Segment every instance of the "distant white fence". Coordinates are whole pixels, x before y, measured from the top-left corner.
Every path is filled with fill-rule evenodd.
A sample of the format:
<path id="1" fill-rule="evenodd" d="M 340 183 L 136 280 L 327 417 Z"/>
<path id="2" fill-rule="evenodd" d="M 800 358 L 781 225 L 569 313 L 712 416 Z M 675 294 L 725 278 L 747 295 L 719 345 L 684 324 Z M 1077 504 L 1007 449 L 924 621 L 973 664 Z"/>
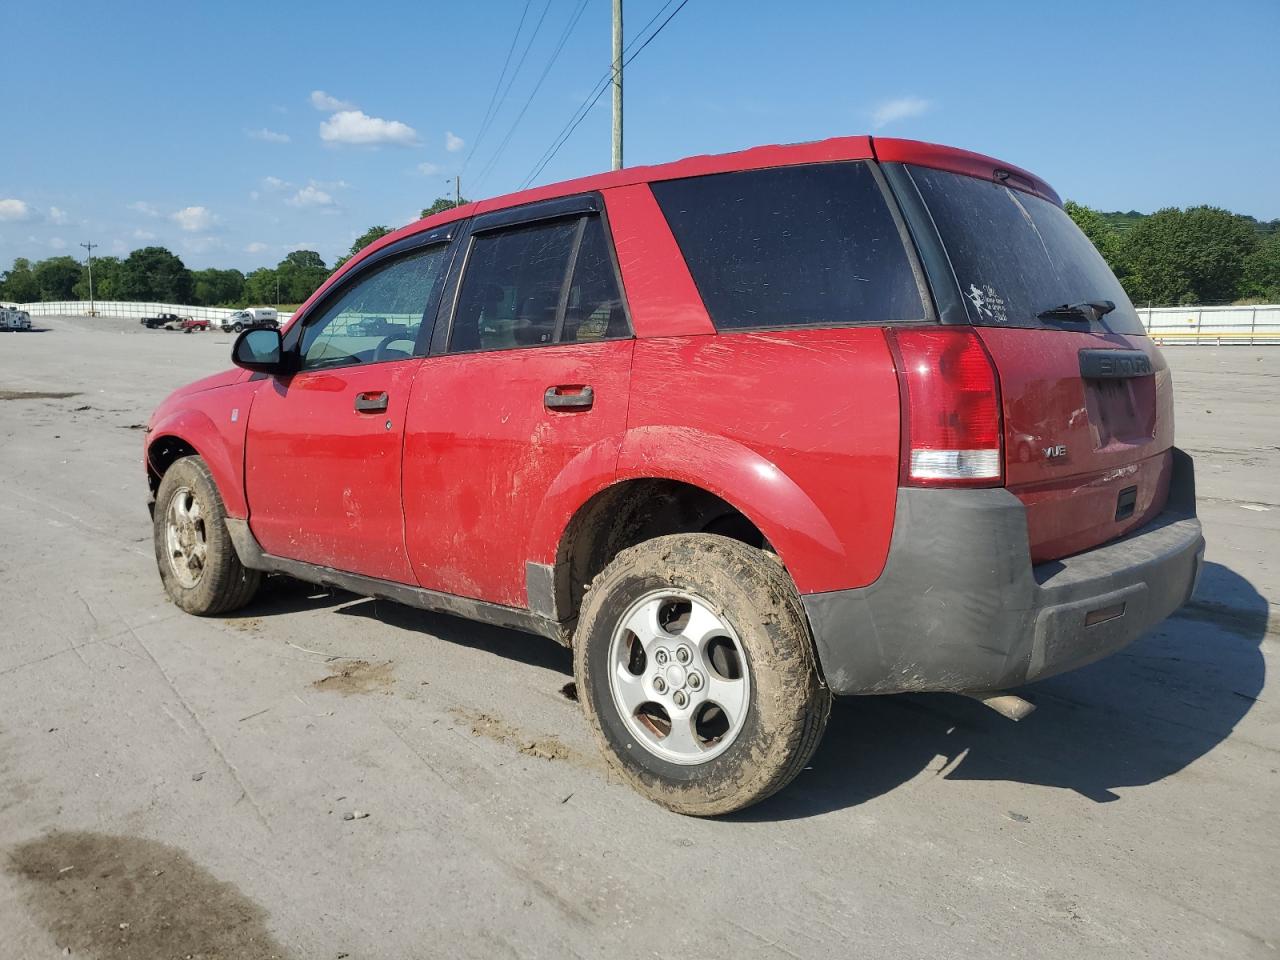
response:
<path id="1" fill-rule="evenodd" d="M 139 319 L 164 313 L 176 314 L 180 316 L 213 321 L 229 316 L 236 311 L 231 309 L 168 303 L 146 302 L 95 301 L 93 306 L 96 316 Z M 51 301 L 12 305 L 35 316 L 63 315 L 76 316 L 90 316 L 90 301 Z M 293 314 L 281 312 L 278 321 L 283 325 Z"/>
<path id="2" fill-rule="evenodd" d="M 1138 308 L 1137 313 L 1151 337 L 1161 343 L 1260 344 L 1280 344 L 1280 305 L 1252 306 L 1205 306 Z M 98 317 L 140 318 L 168 312 L 200 319 L 217 320 L 236 312 L 230 309 L 163 303 L 97 301 L 94 306 Z M 61 302 L 41 302 L 15 305 L 33 315 L 89 315 L 88 301 Z M 282 325 L 290 319 L 292 313 L 281 313 L 278 320 Z"/>
<path id="3" fill-rule="evenodd" d="M 1159 343 L 1172 344 L 1207 343 L 1215 345 L 1242 344 L 1280 344 L 1280 305 L 1260 305 L 1256 306 L 1232 306 L 1139 308 L 1137 312 L 1150 336 Z"/>

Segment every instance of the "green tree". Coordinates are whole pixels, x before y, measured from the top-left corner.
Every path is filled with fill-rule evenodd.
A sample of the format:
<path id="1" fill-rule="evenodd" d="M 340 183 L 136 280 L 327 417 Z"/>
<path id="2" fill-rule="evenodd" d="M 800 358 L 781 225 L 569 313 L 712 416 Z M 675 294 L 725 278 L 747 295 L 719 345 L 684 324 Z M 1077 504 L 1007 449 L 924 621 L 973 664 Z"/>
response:
<path id="1" fill-rule="evenodd" d="M 1116 275 L 1123 280 L 1124 274 L 1120 235 L 1101 212 L 1069 200 L 1064 205 L 1067 213 L 1098 250 Z"/>
<path id="2" fill-rule="evenodd" d="M 239 270 L 210 268 L 193 272 L 194 289 L 193 302 L 200 305 L 226 305 L 238 303 L 244 297 L 245 277 Z"/>
<path id="3" fill-rule="evenodd" d="M 293 303 L 300 303 L 308 298 L 327 278 L 330 272 L 318 252 L 307 250 L 296 250 L 291 252 L 277 266 L 275 273 L 279 280 L 280 302 Z"/>
<path id="4" fill-rule="evenodd" d="M 97 300 L 110 300 L 121 299 L 118 289 L 122 260 L 113 256 L 95 257 L 93 259 L 93 297 Z M 74 299 L 85 301 L 90 300 L 89 273 L 87 263 L 81 265 L 81 273 L 73 291 Z"/>
<path id="5" fill-rule="evenodd" d="M 345 264 L 350 258 L 375 241 L 392 232 L 392 228 L 384 225 L 377 225 L 369 228 L 352 243 L 348 254 L 339 258 L 334 265 L 335 271 Z"/>
<path id="6" fill-rule="evenodd" d="M 1248 219 L 1216 207 L 1200 206 L 1186 209 L 1165 208 L 1137 222 L 1123 239 L 1123 259 L 1129 271 L 1125 285 L 1131 297 L 1137 303 L 1208 303 L 1234 300 L 1238 297 L 1244 263 L 1259 244 L 1259 237 Z"/>
<path id="7" fill-rule="evenodd" d="M 1280 303 L 1280 232 L 1270 232 L 1244 261 L 1242 281 L 1239 293 L 1243 298 L 1258 298 L 1270 303 Z"/>
<path id="8" fill-rule="evenodd" d="M 274 268 L 262 267 L 251 272 L 245 278 L 242 297 L 246 303 L 263 305 L 277 303 L 277 272 Z"/>
<path id="9" fill-rule="evenodd" d="M 194 284 L 191 273 L 177 256 L 163 247 L 152 246 L 133 251 L 121 266 L 119 295 L 124 299 L 142 301 L 157 301 L 181 304 L 190 303 Z"/>
<path id="10" fill-rule="evenodd" d="M 42 260 L 35 264 L 34 275 L 39 291 L 39 298 L 43 301 L 59 301 L 70 300 L 73 296 L 73 290 L 80 277 L 82 266 L 71 256 L 60 256 Z"/>
<path id="11" fill-rule="evenodd" d="M 465 198 L 461 198 L 456 204 L 452 198 L 437 197 L 431 205 L 421 211 L 421 217 L 425 218 L 450 209 L 470 203 L 471 201 Z"/>
<path id="12" fill-rule="evenodd" d="M 25 258 L 16 258 L 12 268 L 0 278 L 0 299 L 17 303 L 33 302 L 39 299 L 39 287 L 30 261 Z"/>

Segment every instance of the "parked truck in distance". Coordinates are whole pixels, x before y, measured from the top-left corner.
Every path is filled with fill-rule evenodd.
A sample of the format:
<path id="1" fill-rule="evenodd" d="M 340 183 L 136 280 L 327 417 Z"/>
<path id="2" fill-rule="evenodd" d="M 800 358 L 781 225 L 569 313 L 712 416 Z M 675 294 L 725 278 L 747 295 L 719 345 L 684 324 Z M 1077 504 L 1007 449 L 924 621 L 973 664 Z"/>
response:
<path id="1" fill-rule="evenodd" d="M 14 308 L 0 307 L 0 331 L 6 332 L 11 331 L 28 331 L 32 329 L 32 323 L 28 312 Z"/>
<path id="2" fill-rule="evenodd" d="M 259 326 L 278 327 L 278 312 L 275 308 L 261 307 L 254 307 L 239 310 L 228 316 L 219 319 L 214 322 L 217 327 L 225 331 L 239 332 L 250 327 Z"/>
<path id="3" fill-rule="evenodd" d="M 173 331 L 181 328 L 185 318 L 173 313 L 160 313 L 154 316 L 141 318 L 140 324 L 149 329 L 165 328 Z"/>

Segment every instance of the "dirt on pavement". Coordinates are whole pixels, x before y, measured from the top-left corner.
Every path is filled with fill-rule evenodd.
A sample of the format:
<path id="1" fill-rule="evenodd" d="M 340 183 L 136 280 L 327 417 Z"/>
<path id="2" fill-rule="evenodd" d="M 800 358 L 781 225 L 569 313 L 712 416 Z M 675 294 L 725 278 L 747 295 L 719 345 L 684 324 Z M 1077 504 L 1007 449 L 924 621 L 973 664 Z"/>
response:
<path id="1" fill-rule="evenodd" d="M 761 805 L 720 820 L 690 820 L 662 811 L 607 774 L 578 705 L 561 692 L 572 679 L 570 652 L 549 640 L 273 578 L 250 607 L 223 618 L 187 617 L 166 600 L 155 567 L 139 426 L 169 390 L 226 367 L 232 336 L 182 337 L 126 321 L 42 317 L 47 333 L 0 338 L 0 395 L 46 394 L 0 403 L 0 959 L 115 956 L 126 933 L 135 957 L 260 956 L 370 960 L 428 957 L 804 958 L 852 957 L 1037 958 L 1052 960 L 1275 958 L 1280 947 L 1280 860 L 1280 700 L 1276 696 L 1280 537 L 1276 412 L 1280 407 L 1280 348 L 1170 348 L 1179 444 L 1193 454 L 1208 557 L 1194 602 L 1117 656 L 1018 691 L 1039 709 L 1016 725 L 967 698 L 919 695 L 836 700 L 823 744 L 794 783 Z M 142 940 L 170 929 L 197 933 L 193 940 Z"/>

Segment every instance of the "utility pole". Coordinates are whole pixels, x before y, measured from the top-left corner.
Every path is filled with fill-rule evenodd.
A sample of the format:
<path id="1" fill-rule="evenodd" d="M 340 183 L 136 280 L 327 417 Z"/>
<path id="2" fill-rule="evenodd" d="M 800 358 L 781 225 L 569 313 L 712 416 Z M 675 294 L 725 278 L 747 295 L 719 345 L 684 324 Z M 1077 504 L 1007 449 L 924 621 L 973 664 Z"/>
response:
<path id="1" fill-rule="evenodd" d="M 460 175 L 455 175 L 455 207 L 461 206 L 460 181 Z"/>
<path id="2" fill-rule="evenodd" d="M 612 97 L 612 169 L 617 170 L 623 168 L 623 25 L 622 0 L 613 0 L 612 7 L 613 86 Z"/>
<path id="3" fill-rule="evenodd" d="M 90 309 L 89 315 L 92 317 L 96 315 L 95 309 L 93 288 L 92 265 L 92 248 L 101 245 L 90 242 L 78 244 L 88 251 L 88 262 Z"/>

